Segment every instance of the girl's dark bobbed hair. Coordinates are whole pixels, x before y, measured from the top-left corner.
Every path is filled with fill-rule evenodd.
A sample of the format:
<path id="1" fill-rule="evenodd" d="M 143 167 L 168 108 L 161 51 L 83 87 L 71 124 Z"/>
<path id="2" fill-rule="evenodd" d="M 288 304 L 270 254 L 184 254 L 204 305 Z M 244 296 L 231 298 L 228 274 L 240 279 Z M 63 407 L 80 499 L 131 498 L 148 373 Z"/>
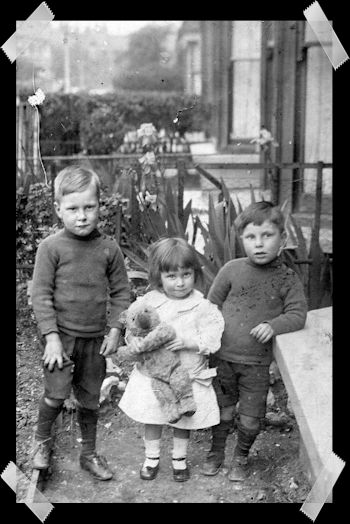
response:
<path id="1" fill-rule="evenodd" d="M 161 272 L 177 271 L 180 268 L 191 268 L 194 270 L 195 278 L 195 282 L 203 277 L 202 269 L 195 251 L 194 249 L 185 239 L 177 237 L 172 237 L 170 238 L 162 238 L 150 246 L 148 263 L 149 269 L 148 273 L 150 285 L 155 288 L 161 287 Z"/>

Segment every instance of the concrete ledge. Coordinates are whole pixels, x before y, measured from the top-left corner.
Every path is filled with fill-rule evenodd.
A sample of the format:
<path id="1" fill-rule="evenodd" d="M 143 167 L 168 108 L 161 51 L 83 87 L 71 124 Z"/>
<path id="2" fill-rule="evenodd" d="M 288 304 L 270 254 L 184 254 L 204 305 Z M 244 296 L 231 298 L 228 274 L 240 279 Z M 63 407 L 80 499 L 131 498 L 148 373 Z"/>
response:
<path id="1" fill-rule="evenodd" d="M 300 459 L 303 463 L 310 482 L 313 484 L 323 467 L 332 449 L 332 307 L 329 307 L 308 312 L 305 328 L 295 332 L 276 336 L 274 343 L 274 355 L 289 397 L 299 428 L 301 437 L 300 450 Z"/>

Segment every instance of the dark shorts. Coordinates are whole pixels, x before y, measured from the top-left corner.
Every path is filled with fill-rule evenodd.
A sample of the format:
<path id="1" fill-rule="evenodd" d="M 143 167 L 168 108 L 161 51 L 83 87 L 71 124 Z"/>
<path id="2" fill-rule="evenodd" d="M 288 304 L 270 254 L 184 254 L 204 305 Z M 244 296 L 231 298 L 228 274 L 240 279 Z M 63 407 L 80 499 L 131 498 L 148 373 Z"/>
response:
<path id="1" fill-rule="evenodd" d="M 44 372 L 44 377 L 45 397 L 53 399 L 64 399 L 69 398 L 72 387 L 76 399 L 81 406 L 87 409 L 97 409 L 99 406 L 99 399 L 101 386 L 106 374 L 106 364 L 105 357 L 99 354 L 100 349 L 103 341 L 103 337 L 87 338 L 76 337 L 62 333 L 59 334 L 65 351 L 71 361 L 65 361 L 61 371 L 56 364 L 53 371 L 49 371 L 47 367 L 43 366 Z"/>
<path id="2" fill-rule="evenodd" d="M 239 402 L 238 411 L 241 414 L 258 418 L 264 418 L 266 410 L 266 401 L 270 383 L 269 370 L 269 366 L 238 364 L 216 358 L 211 360 L 211 367 L 217 367 L 217 375 L 213 380 L 213 384 L 217 397 L 220 408 L 235 405 Z"/>

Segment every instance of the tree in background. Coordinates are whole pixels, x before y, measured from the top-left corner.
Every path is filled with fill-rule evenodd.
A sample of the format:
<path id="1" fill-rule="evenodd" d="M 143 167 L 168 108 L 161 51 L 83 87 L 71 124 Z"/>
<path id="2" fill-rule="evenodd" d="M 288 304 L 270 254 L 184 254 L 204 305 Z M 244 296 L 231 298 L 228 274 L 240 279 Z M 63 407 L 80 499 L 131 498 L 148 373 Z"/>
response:
<path id="1" fill-rule="evenodd" d="M 68 93 L 75 93 L 80 91 L 104 93 L 113 90 L 112 80 L 115 70 L 115 56 L 124 52 L 127 47 L 128 36 L 111 34 L 103 24 L 96 25 L 96 27 L 87 27 L 82 31 L 64 22 L 52 22 L 51 32 L 44 32 L 38 36 L 32 44 L 20 54 L 16 61 L 17 76 L 16 81 L 18 94 L 32 94 L 35 90 L 33 84 L 34 79 L 36 87 L 41 87 L 45 93 L 61 91 Z"/>
<path id="2" fill-rule="evenodd" d="M 28 57 L 20 55 L 16 60 L 16 85 L 18 94 L 25 93 L 30 93 L 34 92 L 33 80 L 37 83 L 44 71 L 44 67 L 38 64 L 33 63 Z"/>
<path id="3" fill-rule="evenodd" d="M 130 36 L 128 49 L 125 53 L 117 55 L 115 60 L 116 72 L 113 82 L 114 87 L 136 91 L 142 90 L 143 91 L 179 91 L 183 88 L 181 75 L 177 63 L 175 45 L 171 43 L 172 33 L 172 25 L 160 26 L 151 24 L 142 28 Z"/>

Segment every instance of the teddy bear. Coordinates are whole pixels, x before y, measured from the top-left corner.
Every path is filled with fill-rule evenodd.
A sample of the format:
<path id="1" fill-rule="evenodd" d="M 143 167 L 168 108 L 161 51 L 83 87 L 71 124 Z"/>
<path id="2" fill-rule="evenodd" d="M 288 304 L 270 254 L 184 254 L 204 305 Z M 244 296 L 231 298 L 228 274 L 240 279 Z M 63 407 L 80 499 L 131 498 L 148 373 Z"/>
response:
<path id="1" fill-rule="evenodd" d="M 159 315 L 154 307 L 140 303 L 134 302 L 121 317 L 126 329 L 126 339 L 137 337 L 141 342 L 141 346 L 137 351 L 126 345 L 118 348 L 118 360 L 133 360 L 141 362 L 146 372 L 151 378 L 153 391 L 161 406 L 169 423 L 176 423 L 183 415 L 192 416 L 196 410 L 196 405 L 193 397 L 192 384 L 188 372 L 182 365 L 179 355 L 175 352 L 165 349 L 164 344 L 176 338 L 176 333 L 172 326 L 160 321 Z"/>

